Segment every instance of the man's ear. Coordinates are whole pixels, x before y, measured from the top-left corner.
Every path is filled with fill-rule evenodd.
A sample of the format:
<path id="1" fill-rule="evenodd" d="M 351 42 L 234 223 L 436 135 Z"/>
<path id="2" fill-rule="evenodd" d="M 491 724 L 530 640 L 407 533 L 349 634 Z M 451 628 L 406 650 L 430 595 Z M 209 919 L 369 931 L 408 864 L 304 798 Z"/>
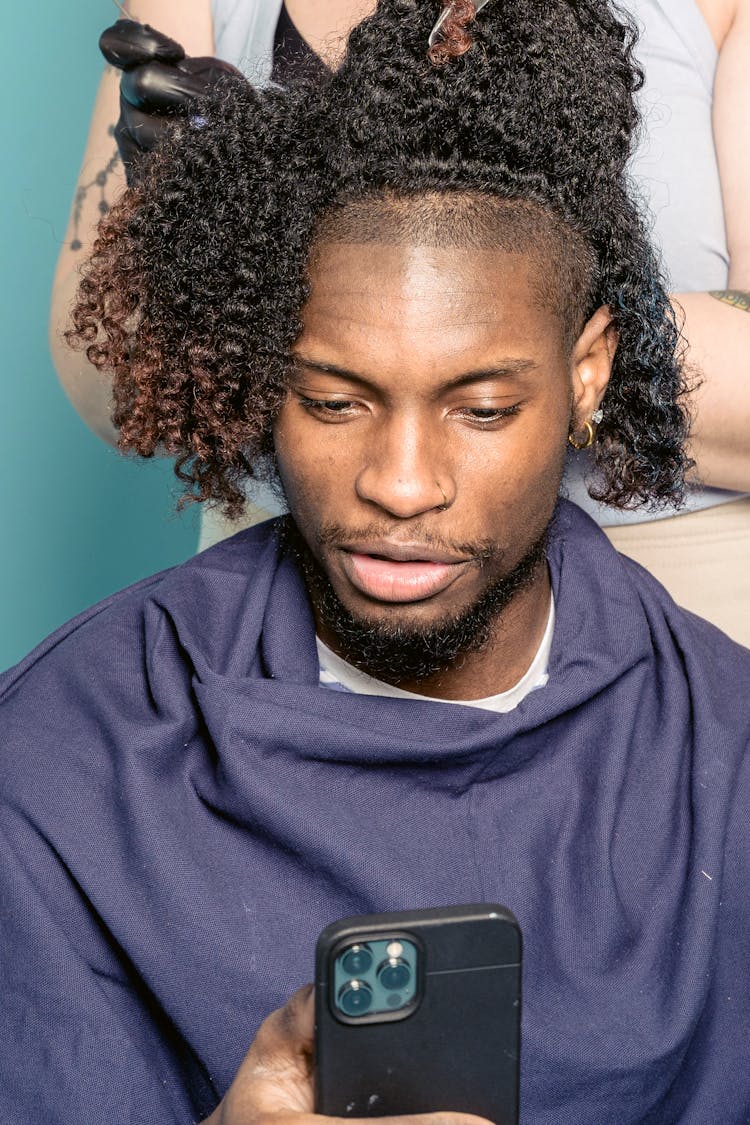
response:
<path id="1" fill-rule="evenodd" d="M 618 333 L 612 321 L 612 315 L 608 306 L 601 306 L 586 323 L 573 348 L 571 363 L 573 402 L 573 425 L 578 428 L 584 425 L 599 407 L 607 387 L 618 342 Z"/>

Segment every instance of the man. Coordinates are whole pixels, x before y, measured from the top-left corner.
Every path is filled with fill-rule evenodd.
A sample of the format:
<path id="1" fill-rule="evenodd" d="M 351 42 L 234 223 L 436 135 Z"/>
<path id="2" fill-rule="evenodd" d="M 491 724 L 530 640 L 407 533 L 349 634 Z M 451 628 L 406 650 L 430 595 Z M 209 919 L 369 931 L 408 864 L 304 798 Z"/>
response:
<path id="1" fill-rule="evenodd" d="M 650 230 L 673 288 L 672 301 L 686 337 L 689 361 L 701 368 L 702 377 L 686 400 L 692 417 L 691 452 L 696 462 L 685 506 L 655 511 L 643 506 L 625 512 L 594 503 L 587 493 L 585 458 L 572 465 L 565 481 L 567 493 L 604 527 L 613 545 L 657 576 L 678 603 L 717 625 L 740 643 L 750 645 L 750 446 L 750 383 L 745 362 L 750 350 L 750 318 L 743 313 L 750 301 L 732 289 L 747 289 L 746 186 L 750 165 L 745 87 L 750 78 L 750 3 L 746 0 L 630 0 L 621 6 L 638 24 L 637 58 L 646 78 L 638 97 L 644 120 L 629 162 L 635 188 L 652 218 Z M 214 55 L 239 67 L 252 83 L 273 79 L 283 85 L 336 64 L 345 44 L 344 33 L 375 8 L 374 0 L 241 0 L 183 0 L 178 9 L 163 0 L 142 0 L 128 8 L 137 18 L 176 36 L 190 53 Z M 78 283 L 80 262 L 89 254 L 98 218 L 96 191 L 80 203 L 97 170 L 112 168 L 111 130 L 117 118 L 117 73 L 110 68 L 103 78 L 84 162 L 85 172 L 54 285 L 52 349 L 60 379 L 83 419 L 106 440 L 117 443 L 118 433 L 111 423 L 110 385 L 84 357 L 65 346 L 61 333 Z M 135 169 L 137 150 L 154 146 L 177 100 L 194 97 L 198 71 L 204 84 L 218 71 L 208 60 L 163 64 L 182 55 L 182 48 L 141 24 L 120 20 L 102 36 L 101 44 L 112 66 L 124 68 L 122 114 L 117 130 L 125 168 Z M 247 525 L 278 513 L 278 502 L 266 491 L 252 488 L 240 521 L 226 521 L 218 508 L 206 507 L 201 514 L 201 545 L 207 546 Z M 112 190 L 123 170 L 116 168 L 106 182 Z"/>
<path id="2" fill-rule="evenodd" d="M 686 463 L 676 331 L 623 176 L 635 120 L 629 32 L 601 5 L 528 5 L 449 14 L 430 62 L 425 57 L 435 12 L 393 0 L 356 32 L 342 69 L 322 86 L 260 96 L 237 84 L 175 132 L 105 223 L 74 314 L 74 338 L 114 379 L 123 443 L 145 454 L 166 446 L 195 494 L 237 507 L 248 472 L 276 473 L 291 516 L 250 530 L 95 607 L 52 638 L 2 681 L 3 1007 L 8 1033 L 0 1055 L 0 1118 L 5 1122 L 241 1122 L 309 1113 L 309 1003 L 302 994 L 266 1026 L 242 1063 L 262 1019 L 310 978 L 315 935 L 344 914 L 482 900 L 507 903 L 524 932 L 521 1120 L 537 1123 L 743 1121 L 749 1110 L 748 770 L 750 654 L 676 606 L 653 578 L 615 553 L 589 518 L 557 498 L 567 448 L 592 447 L 600 473 L 591 488 L 612 504 L 664 503 L 680 495 Z"/>

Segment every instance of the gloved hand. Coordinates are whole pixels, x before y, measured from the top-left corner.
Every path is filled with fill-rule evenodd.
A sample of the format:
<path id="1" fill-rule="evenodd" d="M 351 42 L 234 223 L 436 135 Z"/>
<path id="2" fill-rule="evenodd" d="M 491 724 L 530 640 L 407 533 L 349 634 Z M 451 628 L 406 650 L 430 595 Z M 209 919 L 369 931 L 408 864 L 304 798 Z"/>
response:
<path id="1" fill-rule="evenodd" d="M 137 177 L 137 168 L 143 154 L 156 147 L 165 131 L 169 117 L 189 108 L 191 100 L 203 96 L 226 74 L 242 77 L 239 71 L 228 63 L 212 57 L 186 58 L 184 50 L 178 43 L 147 25 L 130 20 L 119 20 L 103 32 L 99 41 L 100 50 L 109 63 L 123 72 L 120 84 L 120 116 L 115 128 L 115 135 L 129 186 Z"/>

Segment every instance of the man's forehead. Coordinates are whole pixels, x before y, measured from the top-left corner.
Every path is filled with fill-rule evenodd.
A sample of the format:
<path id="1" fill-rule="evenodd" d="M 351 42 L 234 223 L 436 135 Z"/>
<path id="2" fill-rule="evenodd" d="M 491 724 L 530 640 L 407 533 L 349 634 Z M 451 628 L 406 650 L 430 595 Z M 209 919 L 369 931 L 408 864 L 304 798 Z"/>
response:
<path id="1" fill-rule="evenodd" d="M 532 255 L 485 248 L 481 249 L 463 246 L 439 247 L 421 242 L 395 243 L 384 240 L 366 243 L 353 240 L 317 243 L 310 264 L 311 296 L 350 299 L 359 296 L 372 300 L 373 295 L 396 300 L 432 300 L 438 297 L 463 301 L 468 291 L 500 300 L 511 291 L 527 296 L 538 270 L 538 263 Z"/>
<path id="2" fill-rule="evenodd" d="M 443 382 L 470 371 L 506 368 L 508 357 L 532 359 L 541 366 L 567 354 L 568 342 L 564 323 L 539 296 L 539 269 L 527 256 L 494 250 L 336 243 L 321 246 L 316 267 L 311 271 L 309 299 L 302 311 L 303 330 L 298 343 L 298 353 L 369 376 L 390 371 Z"/>
<path id="3" fill-rule="evenodd" d="M 521 255 L 509 255 L 498 251 L 383 244 L 334 243 L 321 246 L 310 279 L 310 293 L 302 315 L 305 342 L 345 353 L 396 351 L 402 355 L 418 350 L 426 361 L 429 355 L 442 366 L 453 356 L 495 349 L 501 345 L 526 348 L 529 337 L 541 344 L 543 336 L 560 334 L 556 324 L 534 300 L 535 284 L 528 261 Z"/>
<path id="4" fill-rule="evenodd" d="M 313 239 L 308 270 L 313 299 L 326 297 L 332 306 L 337 284 L 342 303 L 351 305 L 358 297 L 371 300 L 376 287 L 387 277 L 390 301 L 394 301 L 394 280 L 412 270 L 411 290 L 403 286 L 404 298 L 414 304 L 421 289 L 427 300 L 447 302 L 452 292 L 458 304 L 472 291 L 477 312 L 490 307 L 489 296 L 501 297 L 508 304 L 510 282 L 529 304 L 557 318 L 571 344 L 587 315 L 590 283 L 593 273 L 592 253 L 581 237 L 550 212 L 527 200 L 507 200 L 486 195 L 429 193 L 411 197 L 397 197 L 381 194 L 353 200 L 331 209 L 318 222 Z"/>
<path id="5" fill-rule="evenodd" d="M 321 245 L 311 276 L 310 296 L 302 313 L 303 331 L 298 344 L 298 356 L 351 371 L 366 377 L 407 375 L 414 380 L 448 381 L 469 371 L 505 368 L 507 357 L 524 358 L 542 362 L 559 353 L 563 338 L 558 321 L 534 301 L 534 270 L 524 256 L 497 251 L 400 245 L 343 243 Z"/>

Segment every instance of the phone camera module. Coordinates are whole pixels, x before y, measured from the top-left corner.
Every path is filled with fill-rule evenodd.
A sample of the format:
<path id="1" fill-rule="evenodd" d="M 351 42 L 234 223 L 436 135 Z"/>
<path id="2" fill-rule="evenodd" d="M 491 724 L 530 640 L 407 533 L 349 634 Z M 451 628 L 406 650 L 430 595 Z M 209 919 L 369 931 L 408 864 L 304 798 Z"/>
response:
<path id="1" fill-rule="evenodd" d="M 352 1017 L 366 1013 L 372 1005 L 373 995 L 372 991 L 366 982 L 354 979 L 348 982 L 339 992 L 338 1001 L 340 1008 L 345 1015 Z"/>
<path id="2" fill-rule="evenodd" d="M 373 958 L 371 953 L 366 944 L 358 944 L 350 947 L 342 957 L 341 962 L 342 967 L 345 972 L 353 976 L 361 976 L 367 973 L 372 964 Z"/>
<path id="3" fill-rule="evenodd" d="M 406 988 L 411 978 L 411 970 L 409 966 L 401 957 L 390 957 L 378 967 L 378 979 L 381 986 L 389 992 L 397 992 Z"/>
<path id="4" fill-rule="evenodd" d="M 406 935 L 387 933 L 383 935 L 353 935 L 332 953 L 329 1000 L 332 1009 L 342 1021 L 378 1022 L 383 1019 L 405 1018 L 419 1003 L 420 954 L 417 945 Z"/>

